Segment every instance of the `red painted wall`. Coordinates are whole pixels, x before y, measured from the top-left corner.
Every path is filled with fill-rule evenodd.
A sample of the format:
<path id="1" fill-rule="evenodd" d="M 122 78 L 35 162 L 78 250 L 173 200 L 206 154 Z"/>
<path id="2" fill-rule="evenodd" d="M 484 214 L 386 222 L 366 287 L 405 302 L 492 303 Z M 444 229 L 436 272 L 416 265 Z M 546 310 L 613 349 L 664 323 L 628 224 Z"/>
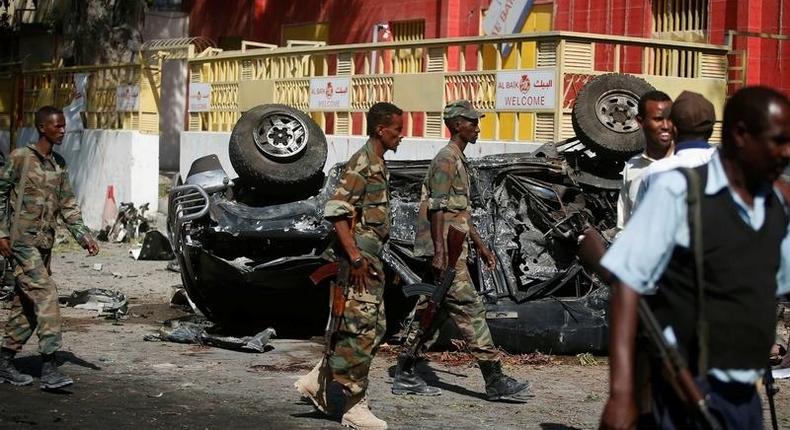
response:
<path id="1" fill-rule="evenodd" d="M 216 41 L 225 36 L 234 36 L 253 41 L 280 44 L 283 25 L 329 22 L 329 43 L 334 44 L 370 42 L 372 25 L 380 22 L 425 19 L 425 38 L 468 36 L 478 35 L 481 8 L 487 8 L 491 0 L 402 0 L 398 1 L 366 0 L 237 0 L 233 6 L 214 0 L 188 0 L 184 2 L 190 13 L 190 35 L 208 37 Z M 553 30 L 558 30 L 641 37 L 651 37 L 651 0 L 554 0 Z M 770 33 L 790 35 L 790 0 L 709 0 L 709 43 L 725 44 L 727 30 Z M 769 85 L 790 93 L 790 42 L 755 37 L 737 36 L 733 40 L 733 49 L 747 51 L 747 83 Z M 621 57 L 620 71 L 638 73 L 642 70 L 640 49 L 625 49 Z M 596 68 L 613 71 L 614 52 L 612 47 L 598 46 L 595 55 Z M 542 3 L 552 0 L 535 0 Z"/>
<path id="2" fill-rule="evenodd" d="M 192 0 L 187 3 L 190 13 L 190 35 L 207 37 L 217 41 L 224 36 L 238 36 L 246 40 L 276 44 L 280 44 L 283 25 L 329 22 L 329 44 L 340 44 L 370 42 L 373 24 L 384 22 L 425 19 L 425 38 L 478 35 L 480 8 L 488 5 L 491 0 L 404 0 L 388 2 L 376 0 L 307 0 L 293 1 L 271 0 L 239 0 L 236 7 L 229 7 L 227 3 L 208 0 Z"/>

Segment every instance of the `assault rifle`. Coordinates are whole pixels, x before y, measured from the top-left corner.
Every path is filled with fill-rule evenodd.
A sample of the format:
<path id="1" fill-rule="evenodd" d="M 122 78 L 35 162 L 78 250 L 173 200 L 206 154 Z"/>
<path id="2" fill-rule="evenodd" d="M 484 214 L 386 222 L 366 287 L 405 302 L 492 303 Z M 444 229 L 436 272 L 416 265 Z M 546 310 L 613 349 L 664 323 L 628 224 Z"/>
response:
<path id="1" fill-rule="evenodd" d="M 679 398 L 697 413 L 699 419 L 711 430 L 721 430 L 721 426 L 709 410 L 706 398 L 696 384 L 686 362 L 679 352 L 675 344 L 668 341 L 658 321 L 644 298 L 640 296 L 638 306 L 638 313 L 641 324 L 642 330 L 652 344 L 664 368 L 663 375 L 667 382 L 672 386 Z M 581 236 L 579 242 L 578 255 L 583 266 L 595 272 L 603 279 L 608 281 L 612 279 L 613 275 L 600 265 L 600 260 L 607 249 L 606 241 L 594 227 L 588 227 Z"/>
<path id="2" fill-rule="evenodd" d="M 426 307 L 421 312 L 419 316 L 419 324 L 418 335 L 416 339 L 409 348 L 409 354 L 414 357 L 424 341 L 422 337 L 429 332 L 433 324 L 438 311 L 444 300 L 448 290 L 454 280 L 456 273 L 455 266 L 463 250 L 463 246 L 466 239 L 466 233 L 451 225 L 448 232 L 446 248 L 448 257 L 447 267 L 439 277 L 438 284 L 434 286 L 430 284 L 420 283 L 408 285 L 403 288 L 404 294 L 408 297 L 420 295 L 428 296 L 428 302 Z"/>

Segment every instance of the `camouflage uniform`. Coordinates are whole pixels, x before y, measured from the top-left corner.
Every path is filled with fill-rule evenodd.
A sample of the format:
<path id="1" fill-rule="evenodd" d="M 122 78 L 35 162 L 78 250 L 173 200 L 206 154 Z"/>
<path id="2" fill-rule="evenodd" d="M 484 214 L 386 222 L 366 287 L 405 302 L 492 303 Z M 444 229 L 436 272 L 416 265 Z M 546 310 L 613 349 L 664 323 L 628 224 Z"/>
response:
<path id="1" fill-rule="evenodd" d="M 431 257 L 434 252 L 429 215 L 430 211 L 440 211 L 444 219 L 444 230 L 443 235 L 445 242 L 451 225 L 466 233 L 470 231 L 472 224 L 470 212 L 470 181 L 467 161 L 462 151 L 454 144 L 450 143 L 440 150 L 432 162 L 422 186 L 421 201 L 418 216 L 414 252 L 416 256 Z M 435 338 L 437 331 L 449 316 L 454 321 L 474 356 L 481 361 L 500 361 L 499 351 L 495 348 L 485 317 L 485 308 L 476 291 L 469 274 L 466 262 L 469 242 L 465 242 L 459 259 L 456 264 L 456 276 L 437 314 L 430 332 L 422 335 L 423 339 Z M 409 331 L 410 336 L 405 342 L 407 347 L 415 342 L 419 333 L 419 318 L 415 318 Z M 427 305 L 428 301 L 425 296 L 418 301 L 415 312 L 418 316 Z M 426 341 L 425 349 L 431 343 Z"/>
<path id="2" fill-rule="evenodd" d="M 329 360 L 334 380 L 340 383 L 353 395 L 364 393 L 367 387 L 370 364 L 382 340 L 386 327 L 386 323 L 383 299 L 384 285 L 384 272 L 381 257 L 382 248 L 389 235 L 390 226 L 389 203 L 389 176 L 383 159 L 374 152 L 372 142 L 368 141 L 365 146 L 355 153 L 348 162 L 332 199 L 327 202 L 324 216 L 331 219 L 356 217 L 353 234 L 356 245 L 378 276 L 367 275 L 367 289 L 363 291 L 351 284 L 346 297 L 346 306 L 342 321 L 335 337 L 334 351 Z"/>
<path id="3" fill-rule="evenodd" d="M 32 145 L 12 151 L 0 174 L 0 237 L 11 237 L 15 266 L 16 290 L 9 318 L 5 328 L 3 348 L 18 352 L 36 329 L 39 339 L 39 353 L 50 354 L 61 348 L 61 323 L 56 285 L 51 279 L 50 261 L 55 232 L 56 218 L 60 216 L 75 239 L 82 244 L 89 239 L 89 232 L 83 222 L 70 182 L 64 159 L 56 152 L 44 157 Z"/>

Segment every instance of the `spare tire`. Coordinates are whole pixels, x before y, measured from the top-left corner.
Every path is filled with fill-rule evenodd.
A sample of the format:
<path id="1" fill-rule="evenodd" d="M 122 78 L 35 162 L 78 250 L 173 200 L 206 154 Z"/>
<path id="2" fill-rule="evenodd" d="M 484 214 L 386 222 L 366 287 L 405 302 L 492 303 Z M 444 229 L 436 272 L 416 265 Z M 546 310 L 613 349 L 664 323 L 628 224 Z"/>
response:
<path id="1" fill-rule="evenodd" d="M 266 183 L 294 185 L 308 182 L 322 172 L 327 156 L 327 146 L 325 134 L 310 117 L 303 112 L 285 105 L 272 104 L 258 106 L 244 113 L 235 125 L 229 141 L 229 156 L 232 166 L 240 177 L 252 183 Z"/>
<path id="2" fill-rule="evenodd" d="M 623 158 L 643 150 L 645 145 L 645 138 L 636 118 L 638 111 L 638 101 L 646 92 L 656 89 L 642 79 L 631 75 L 614 73 L 597 76 L 586 84 L 578 94 L 572 112 L 572 124 L 577 137 L 587 146 L 602 154 Z"/>

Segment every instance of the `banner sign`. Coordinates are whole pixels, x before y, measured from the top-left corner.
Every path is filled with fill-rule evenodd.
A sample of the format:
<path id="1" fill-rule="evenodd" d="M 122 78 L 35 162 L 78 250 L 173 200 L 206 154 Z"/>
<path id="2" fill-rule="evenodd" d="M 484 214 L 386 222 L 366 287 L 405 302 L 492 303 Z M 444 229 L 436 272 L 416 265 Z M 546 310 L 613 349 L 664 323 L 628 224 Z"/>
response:
<path id="1" fill-rule="evenodd" d="M 496 109 L 507 111 L 540 111 L 553 110 L 556 105 L 557 92 L 556 69 L 533 69 L 535 70 L 505 71 L 497 72 L 496 93 Z"/>
<path id="2" fill-rule="evenodd" d="M 310 86 L 309 109 L 312 111 L 318 111 L 325 110 L 329 111 L 338 110 L 345 110 L 350 108 L 350 97 L 351 79 L 348 77 L 327 77 L 325 78 L 314 78 L 310 80 Z"/>
<path id="3" fill-rule="evenodd" d="M 116 111 L 121 112 L 137 112 L 139 109 L 139 97 L 140 89 L 139 85 L 122 85 L 116 87 Z"/>
<path id="4" fill-rule="evenodd" d="M 189 91 L 188 112 L 205 112 L 210 111 L 211 85 L 208 83 L 189 83 Z"/>
<path id="5" fill-rule="evenodd" d="M 490 5 L 486 13 L 483 23 L 483 30 L 485 35 L 503 35 L 520 33 L 533 6 L 533 0 L 492 0 Z M 503 58 L 507 58 L 512 49 L 512 44 L 504 44 L 502 47 L 502 54 Z"/>

